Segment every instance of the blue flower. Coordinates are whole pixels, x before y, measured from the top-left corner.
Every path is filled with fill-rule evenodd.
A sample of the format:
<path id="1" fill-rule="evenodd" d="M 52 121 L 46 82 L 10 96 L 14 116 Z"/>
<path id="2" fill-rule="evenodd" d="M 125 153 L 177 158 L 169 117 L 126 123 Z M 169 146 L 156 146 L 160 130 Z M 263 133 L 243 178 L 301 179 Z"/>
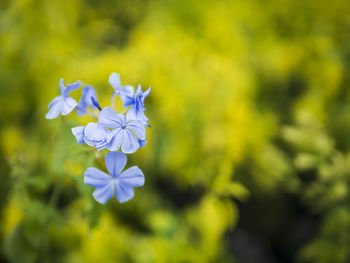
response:
<path id="1" fill-rule="evenodd" d="M 123 106 L 127 108 L 128 107 L 130 107 L 126 114 L 129 120 L 138 120 L 147 124 L 148 118 L 145 116 L 144 111 L 145 111 L 144 104 L 144 100 L 149 94 L 151 90 L 151 88 L 150 87 L 147 91 L 143 92 L 141 88 L 141 85 L 138 85 L 136 92 L 131 96 L 125 94 L 121 94 L 119 95 L 123 103 Z"/>
<path id="2" fill-rule="evenodd" d="M 88 112 L 87 109 L 89 107 L 94 110 L 96 110 L 96 106 L 93 103 L 91 97 L 95 98 L 96 101 L 97 99 L 97 97 L 95 89 L 91 86 L 84 86 L 82 91 L 82 95 L 79 102 L 78 113 L 78 115 L 82 115 Z"/>
<path id="3" fill-rule="evenodd" d="M 145 111 L 144 104 L 144 99 L 149 95 L 151 88 L 144 92 L 142 92 L 141 85 L 138 85 L 136 92 L 134 91 L 134 87 L 127 85 L 121 86 L 120 77 L 118 73 L 112 73 L 109 78 L 109 82 L 115 91 L 112 95 L 112 102 L 114 98 L 114 94 L 117 94 L 121 99 L 125 108 L 131 107 L 130 108 L 127 113 L 128 119 L 133 120 L 138 120 L 144 123 L 144 125 L 148 126 L 148 119 L 143 112 Z"/>
<path id="4" fill-rule="evenodd" d="M 52 100 L 48 106 L 50 110 L 49 111 L 46 115 L 47 120 L 48 119 L 52 119 L 58 117 L 60 114 L 65 115 L 69 114 L 77 105 L 77 102 L 72 98 L 68 96 L 70 92 L 71 91 L 79 88 L 81 84 L 81 82 L 80 81 L 70 84 L 66 88 L 63 83 L 63 79 L 61 79 L 60 82 L 60 89 L 61 95 Z"/>
<path id="5" fill-rule="evenodd" d="M 97 189 L 93 192 L 93 196 L 97 202 L 104 204 L 116 194 L 117 200 L 121 203 L 128 201 L 134 197 L 134 191 L 133 187 L 139 187 L 144 185 L 145 178 L 141 170 L 136 166 L 131 167 L 123 172 L 122 171 L 125 166 L 127 161 L 127 157 L 123 153 L 119 152 L 109 152 L 106 156 L 105 161 L 107 169 L 109 174 L 105 173 L 98 169 L 93 167 L 88 168 L 85 172 L 84 177 L 84 183 Z"/>
<path id="6" fill-rule="evenodd" d="M 85 126 L 81 126 L 77 127 L 71 129 L 74 136 L 76 137 L 78 144 L 86 143 L 87 144 L 94 147 L 98 150 L 100 150 L 104 149 L 109 145 L 111 140 L 113 136 L 112 132 L 109 130 L 96 123 L 95 123 L 90 122 L 85 128 Z"/>
<path id="7" fill-rule="evenodd" d="M 118 73 L 112 73 L 109 77 L 109 82 L 111 86 L 115 89 L 115 94 L 119 95 L 120 96 L 122 94 L 130 96 L 132 96 L 134 92 L 134 88 L 132 86 L 128 85 L 121 85 L 120 77 Z"/>
<path id="8" fill-rule="evenodd" d="M 106 128 L 112 128 L 113 130 L 111 131 L 113 135 L 107 148 L 112 151 L 117 151 L 121 147 L 121 151 L 128 154 L 136 152 L 140 146 L 138 139 L 145 140 L 145 128 L 143 124 L 139 121 L 135 120 L 129 120 L 126 116 L 122 114 L 117 114 L 111 107 L 105 107 L 100 113 L 98 121 L 100 125 Z"/>

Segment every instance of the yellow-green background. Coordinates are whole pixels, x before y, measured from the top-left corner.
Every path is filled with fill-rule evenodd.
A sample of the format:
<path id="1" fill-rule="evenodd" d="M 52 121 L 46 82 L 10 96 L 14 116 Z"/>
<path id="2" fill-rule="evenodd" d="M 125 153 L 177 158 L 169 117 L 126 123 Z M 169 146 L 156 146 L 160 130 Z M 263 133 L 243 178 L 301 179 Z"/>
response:
<path id="1" fill-rule="evenodd" d="M 261 0 L 221 1 L 209 0 L 167 1 L 133 0 L 117 1 L 47 0 L 0 0 L 0 262 L 95 262 L 240 262 L 244 263 L 285 262 L 341 263 L 350 261 L 350 3 L 346 0 L 325 1 Z M 83 184 L 83 172 L 92 165 L 104 169 L 103 159 L 106 152 L 97 152 L 85 145 L 77 145 L 69 128 L 91 121 L 88 117 L 78 118 L 75 113 L 52 120 L 45 120 L 48 103 L 58 94 L 60 77 L 69 83 L 80 80 L 95 87 L 102 107 L 109 106 L 112 89 L 107 82 L 111 72 L 120 72 L 123 84 L 152 86 L 152 91 L 146 102 L 147 114 L 152 127 L 147 130 L 148 145 L 129 157 L 128 165 L 137 165 L 145 172 L 146 186 L 136 189 L 133 201 L 120 205 L 114 198 L 102 207 L 90 197 L 93 189 Z M 78 100 L 80 91 L 73 91 L 72 96 Z"/>

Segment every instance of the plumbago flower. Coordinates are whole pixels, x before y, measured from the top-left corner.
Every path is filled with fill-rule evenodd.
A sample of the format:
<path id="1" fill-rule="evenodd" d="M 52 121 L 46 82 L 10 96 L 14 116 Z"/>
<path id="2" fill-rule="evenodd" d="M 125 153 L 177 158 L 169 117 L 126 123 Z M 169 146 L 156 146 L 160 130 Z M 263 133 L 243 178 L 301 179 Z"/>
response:
<path id="1" fill-rule="evenodd" d="M 116 199 L 121 203 L 128 201 L 134 197 L 134 192 L 133 187 L 143 186 L 145 181 L 144 176 L 141 170 L 136 166 L 134 166 L 122 172 L 127 162 L 127 157 L 123 153 L 117 152 L 110 152 L 106 155 L 105 160 L 106 166 L 109 174 L 103 172 L 97 168 L 91 167 L 87 169 L 84 175 L 84 183 L 93 187 L 97 189 L 93 192 L 93 196 L 99 203 L 104 204 L 116 194 Z"/>
<path id="2" fill-rule="evenodd" d="M 71 91 L 79 88 L 81 84 L 80 80 L 71 84 L 69 84 L 66 88 L 63 83 L 64 79 L 60 79 L 60 89 L 61 95 L 52 100 L 48 106 L 50 110 L 49 111 L 46 115 L 47 120 L 48 119 L 53 119 L 59 116 L 60 114 L 65 115 L 69 114 L 77 105 L 77 102 L 72 98 L 68 96 L 70 92 Z"/>
<path id="3" fill-rule="evenodd" d="M 80 87 L 80 81 L 69 85 L 66 89 L 61 79 L 61 95 L 53 100 L 49 105 L 50 111 L 46 114 L 46 118 L 56 118 L 61 112 L 64 116 L 76 108 L 78 115 L 87 114 L 99 120 L 97 123 L 91 122 L 84 126 L 80 126 L 72 128 L 72 132 L 76 139 L 78 144 L 86 144 L 95 148 L 99 151 L 105 149 L 112 151 L 106 154 L 105 161 L 109 175 L 93 167 L 88 168 L 84 175 L 84 183 L 96 188 L 92 195 L 99 203 L 104 204 L 115 194 L 118 201 L 122 203 L 132 199 L 134 195 L 133 187 L 143 186 L 144 182 L 144 176 L 141 170 L 136 166 L 130 168 L 122 172 L 127 160 L 126 154 L 130 154 L 145 146 L 146 142 L 146 131 L 145 126 L 149 126 L 147 122 L 148 118 L 144 114 L 144 99 L 150 94 L 150 88 L 146 92 L 142 92 L 140 84 L 134 94 L 134 87 L 127 85 L 121 86 L 119 74 L 113 73 L 109 76 L 109 81 L 115 90 L 112 95 L 112 105 L 115 94 L 121 98 L 124 107 L 128 109 L 126 114 L 117 113 L 110 107 L 101 108 L 97 100 L 96 92 L 92 86 L 85 86 L 80 100 L 78 105 L 74 99 L 68 96 L 69 92 Z M 89 111 L 89 108 L 93 110 L 94 114 Z"/>
<path id="4" fill-rule="evenodd" d="M 138 139 L 145 140 L 145 127 L 140 121 L 128 119 L 125 115 L 121 114 L 117 114 L 112 108 L 106 106 L 101 112 L 99 116 L 99 124 L 104 127 L 108 128 L 112 128 L 112 137 L 110 142 L 107 148 L 112 151 L 116 151 L 120 149 L 123 152 L 128 154 L 136 152 L 140 145 Z"/>
<path id="5" fill-rule="evenodd" d="M 120 77 L 118 73 L 112 73 L 109 78 L 110 85 L 116 90 L 112 95 L 112 101 L 116 93 L 121 99 L 125 108 L 131 107 L 128 109 L 127 114 L 128 119 L 133 120 L 138 120 L 142 122 L 148 127 L 148 119 L 143 112 L 145 111 L 144 102 L 145 98 L 150 94 L 151 88 L 144 92 L 142 91 L 140 83 L 135 93 L 134 87 L 129 85 L 125 85 L 121 86 Z"/>

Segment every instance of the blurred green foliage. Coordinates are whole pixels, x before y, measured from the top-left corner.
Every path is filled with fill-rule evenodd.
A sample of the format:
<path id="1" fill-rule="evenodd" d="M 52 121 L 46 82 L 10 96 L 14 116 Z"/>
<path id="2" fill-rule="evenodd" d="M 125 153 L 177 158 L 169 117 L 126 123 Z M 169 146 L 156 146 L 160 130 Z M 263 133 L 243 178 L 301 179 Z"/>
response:
<path id="1" fill-rule="evenodd" d="M 252 198 L 259 199 L 290 194 L 319 221 L 316 236 L 301 246 L 292 262 L 338 263 L 350 260 L 350 77 L 350 4 L 346 0 L 328 1 L 257 0 L 237 1 L 192 0 L 184 1 L 84 1 L 2 0 L 0 4 L 0 169 L 1 261 L 28 263 L 43 262 L 240 262 L 233 251 L 230 237 L 239 219 L 238 202 L 242 206 Z M 147 100 L 147 112 L 152 128 L 148 129 L 148 145 L 130 158 L 128 166 L 137 163 L 146 176 L 145 187 L 136 189 L 136 198 L 122 206 L 112 199 L 105 207 L 98 204 L 91 197 L 92 189 L 83 184 L 83 171 L 93 165 L 103 169 L 104 153 L 94 152 L 91 148 L 77 145 L 69 129 L 80 123 L 76 115 L 49 121 L 44 118 L 48 103 L 57 94 L 59 77 L 71 82 L 79 79 L 96 87 L 101 106 L 108 106 L 112 90 L 107 81 L 110 72 L 119 72 L 125 84 L 152 86 L 151 96 Z M 73 95 L 77 100 L 80 92 L 74 91 Z"/>

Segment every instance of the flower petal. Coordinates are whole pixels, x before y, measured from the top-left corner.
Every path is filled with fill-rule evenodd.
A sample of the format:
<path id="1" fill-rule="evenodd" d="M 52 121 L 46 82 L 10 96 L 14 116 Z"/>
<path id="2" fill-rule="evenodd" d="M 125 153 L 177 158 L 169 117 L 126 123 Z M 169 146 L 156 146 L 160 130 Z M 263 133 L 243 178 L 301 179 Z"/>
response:
<path id="1" fill-rule="evenodd" d="M 79 80 L 76 82 L 68 85 L 66 89 L 65 89 L 63 94 L 61 94 L 65 97 L 68 96 L 71 91 L 77 89 L 81 86 L 81 81 Z"/>
<path id="2" fill-rule="evenodd" d="M 105 204 L 108 200 L 112 198 L 114 194 L 114 184 L 111 180 L 111 182 L 106 185 L 106 186 L 98 188 L 94 191 L 93 196 L 95 199 L 97 201 L 102 204 Z"/>
<path id="3" fill-rule="evenodd" d="M 104 141 L 107 137 L 107 130 L 103 128 L 103 127 L 96 123 L 94 123 L 90 122 L 92 123 L 88 123 L 84 131 L 84 139 L 88 140 L 87 141 L 86 143 L 91 146 L 94 146 L 94 143 Z M 93 145 L 91 145 L 87 142 L 89 142 Z"/>
<path id="4" fill-rule="evenodd" d="M 145 115 L 143 109 L 142 111 L 138 111 L 136 119 L 137 120 L 141 122 L 147 122 L 148 120 L 148 119 Z"/>
<path id="5" fill-rule="evenodd" d="M 66 88 L 64 84 L 64 80 L 62 77 L 60 80 L 60 91 L 62 95 L 64 95 Z"/>
<path id="6" fill-rule="evenodd" d="M 66 115 L 70 113 L 77 105 L 77 103 L 73 98 L 69 97 L 65 97 L 64 100 L 62 111 L 62 115 Z"/>
<path id="7" fill-rule="evenodd" d="M 135 96 L 136 97 L 140 95 L 141 93 L 142 95 L 142 91 L 141 84 L 139 84 L 136 91 Z"/>
<path id="8" fill-rule="evenodd" d="M 127 108 L 128 107 L 134 104 L 134 98 L 131 96 L 130 96 L 123 94 L 118 94 L 121 99 L 123 103 L 123 107 Z"/>
<path id="9" fill-rule="evenodd" d="M 55 98 L 49 103 L 48 108 L 50 108 L 57 103 L 58 103 L 62 101 L 63 101 L 63 96 L 59 96 Z"/>
<path id="10" fill-rule="evenodd" d="M 113 178 L 109 175 L 96 168 L 92 167 L 91 167 L 87 169 L 84 174 L 84 183 L 91 186 L 96 188 L 99 187 L 103 187 L 110 183 L 111 182 Z"/>
<path id="11" fill-rule="evenodd" d="M 88 123 L 85 129 L 85 136 L 90 140 L 95 141 L 99 141 L 103 140 L 106 136 L 106 131 L 103 127 L 96 123 L 90 122 L 92 123 Z"/>
<path id="12" fill-rule="evenodd" d="M 124 185 L 119 181 L 117 181 L 116 184 L 116 196 L 117 200 L 121 203 L 126 202 L 133 198 L 134 196 L 134 191 L 132 187 L 128 187 Z"/>
<path id="13" fill-rule="evenodd" d="M 150 94 L 151 88 L 150 86 L 149 89 L 144 92 L 143 91 L 142 98 L 142 103 L 144 103 L 144 99 Z"/>
<path id="14" fill-rule="evenodd" d="M 136 166 L 134 166 L 126 170 L 122 173 L 120 174 L 119 179 L 120 183 L 128 187 L 136 187 L 143 186 L 145 181 L 144 175 L 142 171 Z"/>
<path id="15" fill-rule="evenodd" d="M 132 107 L 130 107 L 126 114 L 126 120 L 137 120 L 141 122 L 147 122 L 148 120 L 149 119 L 145 116 L 144 111 L 145 109 L 143 108 L 137 109 L 136 105 L 132 105 Z"/>
<path id="16" fill-rule="evenodd" d="M 84 86 L 82 91 L 82 95 L 79 102 L 79 105 L 81 108 L 82 109 L 78 108 L 78 115 L 82 115 L 86 113 L 86 111 L 87 107 L 91 107 L 93 109 L 95 108 L 95 104 L 94 106 L 91 99 L 91 97 L 97 98 L 95 89 L 91 86 Z"/>
<path id="17" fill-rule="evenodd" d="M 77 110 L 77 114 L 80 116 L 84 115 L 84 114 L 88 113 L 87 109 L 83 107 L 79 104 L 79 105 L 76 106 Z"/>
<path id="18" fill-rule="evenodd" d="M 144 140 L 146 138 L 145 134 L 146 130 L 144 125 L 141 122 L 137 121 L 132 121 L 128 123 L 127 124 L 127 129 L 128 129 L 135 133 L 138 137 L 140 139 Z"/>
<path id="19" fill-rule="evenodd" d="M 134 88 L 133 87 L 129 85 L 125 85 L 121 86 L 120 75 L 117 73 L 112 73 L 109 77 L 109 82 L 111 86 L 115 89 L 115 93 L 120 96 L 121 95 L 125 95 L 131 97 L 133 97 L 134 92 Z"/>
<path id="20" fill-rule="evenodd" d="M 125 118 L 123 114 L 117 114 L 113 109 L 109 107 L 105 107 L 100 113 L 99 118 L 98 120 L 100 125 L 107 128 L 120 128 L 125 121 Z"/>
<path id="21" fill-rule="evenodd" d="M 79 144 L 85 143 L 84 142 L 84 132 L 85 126 L 77 126 L 79 127 L 75 127 L 71 129 L 72 132 L 74 136 L 75 136 L 78 143 Z"/>
<path id="22" fill-rule="evenodd" d="M 105 160 L 106 166 L 109 173 L 113 176 L 119 176 L 119 175 L 125 166 L 127 162 L 127 156 L 120 152 L 110 152 L 106 155 Z"/>
<path id="23" fill-rule="evenodd" d="M 123 139 L 124 136 L 123 131 L 121 128 L 117 128 L 111 132 L 114 134 L 108 145 L 107 149 L 111 151 L 115 151 L 119 150 L 120 147 L 122 143 Z"/>
<path id="24" fill-rule="evenodd" d="M 117 73 L 111 73 L 108 80 L 110 84 L 114 89 L 118 89 L 120 86 L 120 75 Z"/>
<path id="25" fill-rule="evenodd" d="M 119 92 L 121 93 L 119 94 L 122 94 L 126 96 L 133 97 L 134 95 L 134 87 L 130 85 L 125 85 L 121 86 L 121 88 Z M 117 89 L 116 92 L 118 92 Z"/>
<path id="26" fill-rule="evenodd" d="M 126 114 L 126 119 L 129 120 L 137 120 L 137 109 L 135 104 L 133 104 L 129 109 Z"/>
<path id="27" fill-rule="evenodd" d="M 121 146 L 122 152 L 128 154 L 136 152 L 139 147 L 140 146 L 136 137 L 132 132 L 126 129 L 122 131 L 123 133 L 123 141 Z"/>
<path id="28" fill-rule="evenodd" d="M 48 113 L 45 115 L 46 119 L 53 119 L 59 116 L 63 108 L 64 103 L 62 99 L 61 101 L 58 101 L 51 105 L 51 107 Z"/>

